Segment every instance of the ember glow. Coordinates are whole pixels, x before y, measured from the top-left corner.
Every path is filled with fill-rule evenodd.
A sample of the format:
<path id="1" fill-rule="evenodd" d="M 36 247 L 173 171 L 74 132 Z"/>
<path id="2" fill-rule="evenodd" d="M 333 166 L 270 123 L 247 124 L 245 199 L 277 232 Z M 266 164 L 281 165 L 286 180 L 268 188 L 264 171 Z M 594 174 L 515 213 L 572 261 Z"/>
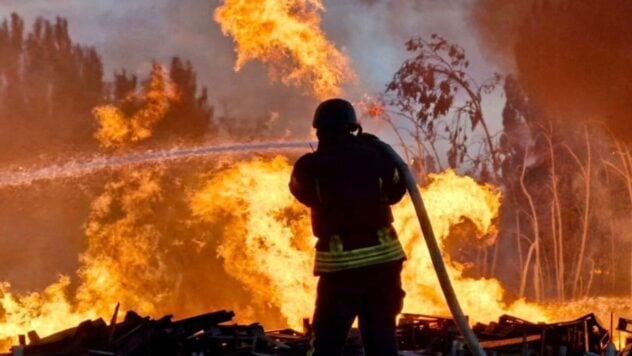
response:
<path id="1" fill-rule="evenodd" d="M 338 50 L 328 39 L 320 27 L 320 12 L 325 10 L 321 0 L 296 0 L 288 1 L 266 0 L 225 0 L 221 6 L 215 11 L 214 18 L 221 26 L 223 33 L 233 37 L 237 54 L 235 70 L 239 71 L 247 62 L 256 59 L 270 65 L 270 77 L 275 80 L 280 79 L 285 85 L 293 85 L 305 88 L 308 93 L 322 99 L 341 94 L 341 86 L 355 77 L 349 58 Z"/>

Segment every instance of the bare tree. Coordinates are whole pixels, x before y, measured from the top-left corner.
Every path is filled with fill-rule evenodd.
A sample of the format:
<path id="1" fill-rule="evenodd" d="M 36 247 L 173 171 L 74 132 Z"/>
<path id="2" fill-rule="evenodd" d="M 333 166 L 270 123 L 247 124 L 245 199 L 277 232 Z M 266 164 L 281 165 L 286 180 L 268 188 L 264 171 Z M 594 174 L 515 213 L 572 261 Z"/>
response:
<path id="1" fill-rule="evenodd" d="M 498 172 L 500 168 L 500 160 L 498 151 L 483 114 L 482 105 L 483 95 L 493 91 L 502 78 L 497 74 L 479 84 L 467 72 L 469 65 L 464 49 L 433 33 L 429 40 L 421 38 L 413 38 L 406 43 L 406 49 L 415 55 L 403 63 L 387 87 L 385 98 L 386 104 L 395 109 L 397 120 L 385 115 L 386 122 L 398 133 L 401 142 L 407 152 L 418 159 L 425 160 L 429 155 L 441 167 L 442 156 L 437 147 L 437 143 L 442 140 L 448 142 L 447 162 L 450 167 L 455 168 L 467 162 L 481 179 L 498 181 Z M 477 148 L 473 136 L 479 126 L 483 137 Z M 408 134 L 406 138 L 400 132 Z"/>
<path id="2" fill-rule="evenodd" d="M 527 188 L 525 182 L 526 162 L 529 151 L 527 150 L 525 153 L 520 180 L 521 188 L 529 204 L 533 235 L 533 240 L 529 250 L 527 259 L 523 268 L 523 272 L 520 292 L 522 297 L 525 291 L 526 277 L 530 262 L 531 257 L 534 253 L 535 259 L 533 269 L 533 286 L 536 300 L 540 300 L 542 296 L 542 275 L 540 245 L 540 227 L 536 207 L 532 195 Z"/>
<path id="3" fill-rule="evenodd" d="M 602 163 L 620 176 L 627 188 L 628 196 L 631 209 L 629 211 L 630 218 L 632 219 L 632 156 L 630 152 L 630 148 L 622 144 L 622 142 L 609 130 L 608 130 L 613 143 L 614 143 L 614 155 L 618 157 L 619 164 L 606 160 L 602 159 Z M 632 298 L 632 252 L 630 255 L 630 295 Z M 611 238 L 611 245 L 614 252 L 614 241 L 612 236 Z M 616 271 L 616 269 L 613 265 L 612 271 Z"/>
<path id="4" fill-rule="evenodd" d="M 565 300 L 565 269 L 563 227 L 562 212 L 559 189 L 558 187 L 559 179 L 556 162 L 556 154 L 552 140 L 553 134 L 553 129 L 551 125 L 548 133 L 543 132 L 542 135 L 547 141 L 550 164 L 550 189 L 552 194 L 551 209 L 551 236 L 553 247 L 554 259 L 555 281 L 557 296 L 559 300 Z"/>
<path id="5" fill-rule="evenodd" d="M 591 167 L 592 161 L 591 144 L 588 135 L 588 131 L 586 126 L 584 126 L 584 135 L 587 155 L 585 165 L 569 145 L 564 145 L 579 167 L 584 181 L 584 206 L 582 224 L 582 230 L 580 244 L 580 249 L 577 258 L 577 262 L 573 279 L 572 294 L 573 298 L 577 298 L 580 293 L 579 287 L 580 277 L 583 266 L 583 261 L 585 257 L 586 243 L 587 244 L 590 213 L 591 183 Z"/>

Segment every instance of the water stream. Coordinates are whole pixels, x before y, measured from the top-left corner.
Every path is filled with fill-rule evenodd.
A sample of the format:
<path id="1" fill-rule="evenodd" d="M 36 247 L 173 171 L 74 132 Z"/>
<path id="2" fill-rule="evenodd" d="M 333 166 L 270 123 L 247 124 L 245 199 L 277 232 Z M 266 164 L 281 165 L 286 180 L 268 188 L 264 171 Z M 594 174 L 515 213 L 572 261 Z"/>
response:
<path id="1" fill-rule="evenodd" d="M 86 160 L 72 160 L 64 163 L 51 165 L 33 169 L 0 171 L 0 188 L 4 187 L 28 185 L 36 181 L 45 180 L 52 180 L 66 178 L 75 178 L 108 169 L 120 169 L 126 167 L 145 164 L 152 164 L 191 158 L 222 154 L 249 154 L 263 152 L 298 150 L 309 150 L 316 145 L 313 141 L 288 141 L 286 142 L 266 142 L 242 144 L 212 145 L 184 148 L 180 147 L 161 150 L 153 150 L 117 155 L 99 155 Z"/>

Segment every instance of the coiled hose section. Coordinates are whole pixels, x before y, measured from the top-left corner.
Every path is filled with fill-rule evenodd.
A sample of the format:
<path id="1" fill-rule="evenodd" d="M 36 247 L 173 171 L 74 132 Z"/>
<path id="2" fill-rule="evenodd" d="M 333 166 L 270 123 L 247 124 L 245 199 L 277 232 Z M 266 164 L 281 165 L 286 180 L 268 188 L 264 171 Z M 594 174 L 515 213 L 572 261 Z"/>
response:
<path id="1" fill-rule="evenodd" d="M 431 259 L 444 295 L 450 310 L 458 328 L 466 344 L 473 355 L 480 356 L 487 356 L 480 344 L 476 336 L 470 327 L 463 313 L 448 275 L 438 244 L 433 231 L 430 220 L 415 179 L 406 163 L 390 145 L 379 141 L 383 145 L 386 152 L 392 157 L 404 179 L 416 212 L 417 217 L 425 240 L 430 254 Z"/>

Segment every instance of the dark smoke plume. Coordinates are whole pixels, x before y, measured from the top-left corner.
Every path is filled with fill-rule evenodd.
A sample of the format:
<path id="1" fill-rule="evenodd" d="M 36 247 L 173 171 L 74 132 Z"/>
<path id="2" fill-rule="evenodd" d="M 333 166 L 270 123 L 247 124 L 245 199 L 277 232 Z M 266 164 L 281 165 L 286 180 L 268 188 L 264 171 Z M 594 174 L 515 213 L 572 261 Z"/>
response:
<path id="1" fill-rule="evenodd" d="M 632 28 L 632 1 L 616 0 L 590 1 L 566 1 L 562 0 L 544 1 L 526 1 L 480 0 L 472 11 L 472 17 L 480 37 L 480 43 L 494 59 L 506 66 L 509 71 L 515 71 L 519 80 L 533 102 L 552 118 L 562 120 L 602 120 L 625 142 L 632 140 Z"/>

